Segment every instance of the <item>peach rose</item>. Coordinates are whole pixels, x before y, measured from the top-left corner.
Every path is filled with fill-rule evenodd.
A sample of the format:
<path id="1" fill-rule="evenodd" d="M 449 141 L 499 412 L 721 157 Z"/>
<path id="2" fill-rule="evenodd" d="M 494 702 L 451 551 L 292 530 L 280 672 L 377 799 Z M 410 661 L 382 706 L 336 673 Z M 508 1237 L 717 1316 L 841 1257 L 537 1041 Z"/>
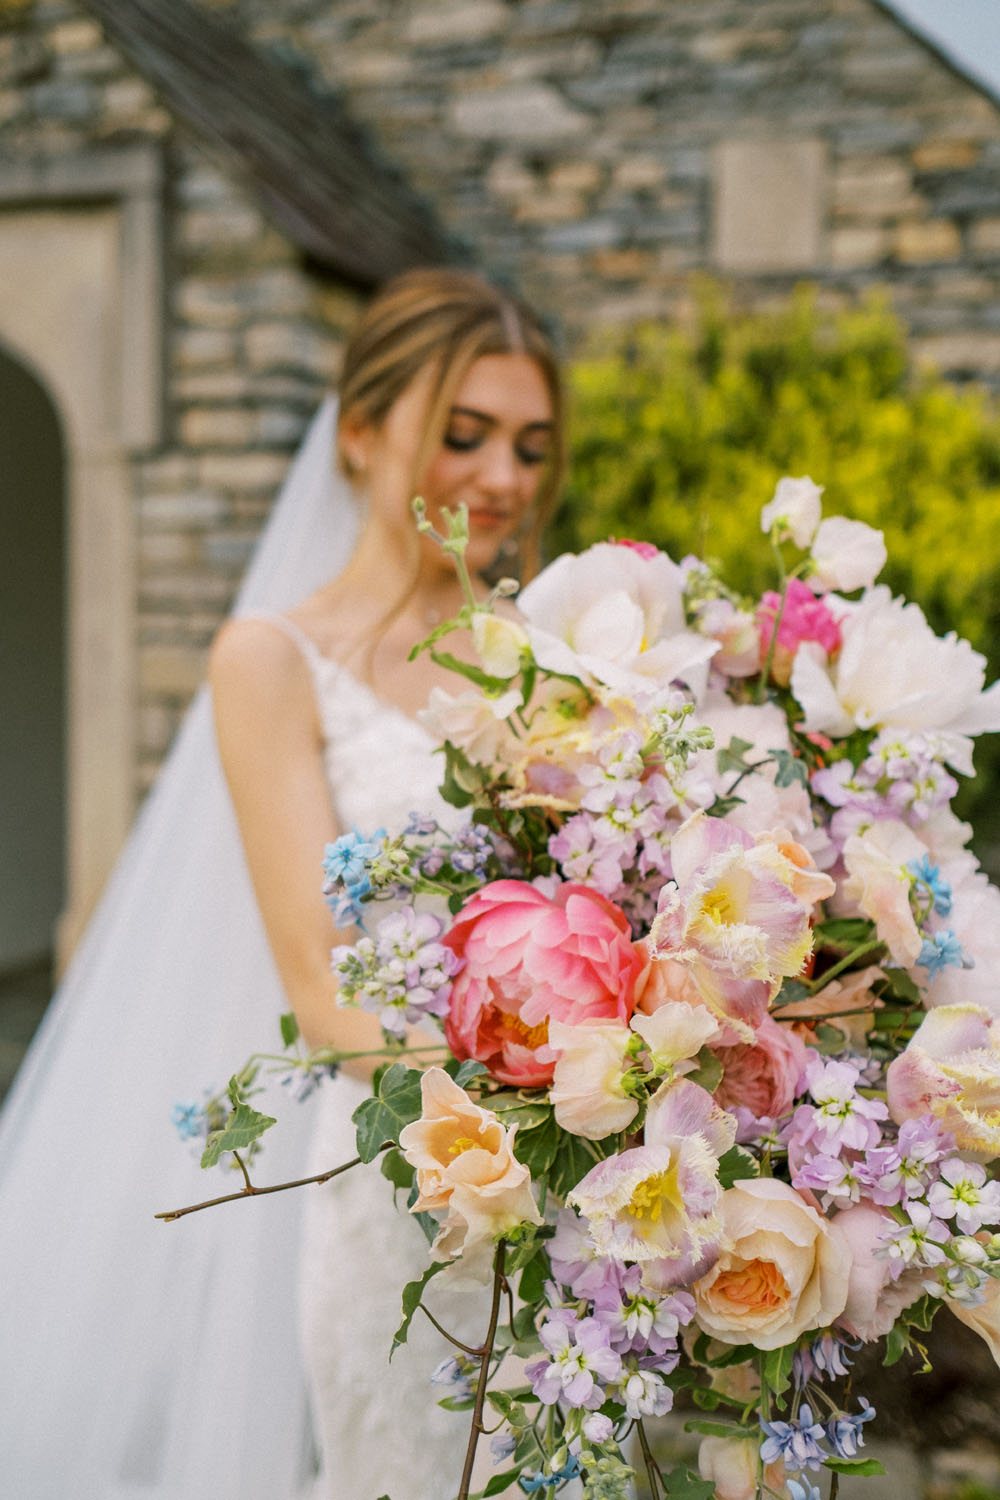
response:
<path id="1" fill-rule="evenodd" d="M 790 1110 L 797 1090 L 797 1085 L 808 1060 L 806 1046 L 790 1027 L 777 1022 L 767 1015 L 758 1027 L 755 1043 L 724 1047 L 714 1046 L 712 1050 L 723 1066 L 723 1078 L 713 1093 L 717 1102 L 729 1111 L 744 1106 L 758 1119 L 764 1117 L 777 1118 Z"/>
<path id="2" fill-rule="evenodd" d="M 493 1242 L 517 1224 L 542 1222 L 531 1192 L 529 1170 L 512 1155 L 517 1125 L 505 1129 L 494 1113 L 479 1106 L 441 1068 L 430 1068 L 421 1077 L 422 1116 L 402 1129 L 399 1142 L 406 1160 L 415 1167 L 418 1196 L 410 1211 L 446 1214 L 434 1243 L 434 1252 L 451 1257 L 462 1256 L 464 1265 L 475 1273 L 488 1274 Z"/>
<path id="3" fill-rule="evenodd" d="M 836 1216 L 836 1224 L 846 1240 L 851 1260 L 847 1300 L 839 1321 L 854 1337 L 870 1342 L 887 1334 L 901 1312 L 923 1294 L 924 1274 L 918 1270 L 909 1270 L 893 1280 L 894 1265 L 884 1253 L 884 1232 L 894 1227 L 896 1221 L 887 1213 L 869 1202 L 861 1202 L 850 1206 Z"/>
<path id="4" fill-rule="evenodd" d="M 720 1207 L 724 1248 L 713 1268 L 692 1286 L 696 1302 L 695 1322 L 707 1335 L 729 1344 L 750 1343 L 765 1351 L 789 1344 L 806 1330 L 827 1326 L 842 1313 L 846 1302 L 850 1267 L 846 1242 L 834 1224 L 821 1217 L 791 1186 L 770 1177 L 738 1181 L 723 1194 Z"/>
<path id="5" fill-rule="evenodd" d="M 590 1018 L 627 1024 L 635 1005 L 636 983 L 644 962 L 634 950 L 626 917 L 619 908 L 590 888 L 571 883 L 558 886 L 551 898 L 526 882 L 503 880 L 484 886 L 465 905 L 449 933 L 442 940 L 464 963 L 454 982 L 444 1032 L 455 1057 L 481 1060 L 496 1079 L 517 1086 L 540 1086 L 551 1081 L 556 1055 L 548 1040 L 548 1024 L 553 1019 L 573 1025 Z"/>
<path id="6" fill-rule="evenodd" d="M 759 1437 L 731 1438 L 709 1436 L 702 1439 L 698 1453 L 698 1466 L 701 1477 L 715 1484 L 715 1500 L 755 1500 L 758 1493 L 758 1455 L 761 1441 Z M 784 1489 L 785 1471 L 784 1464 L 780 1460 L 765 1467 L 764 1481 L 771 1491 L 777 1494 L 787 1493 Z"/>

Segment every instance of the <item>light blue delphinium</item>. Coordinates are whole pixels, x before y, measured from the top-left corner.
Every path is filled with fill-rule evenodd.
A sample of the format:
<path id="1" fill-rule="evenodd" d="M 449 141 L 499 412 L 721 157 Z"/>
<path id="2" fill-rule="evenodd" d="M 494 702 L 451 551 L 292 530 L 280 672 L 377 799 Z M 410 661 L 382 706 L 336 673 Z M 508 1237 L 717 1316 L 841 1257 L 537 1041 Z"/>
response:
<path id="1" fill-rule="evenodd" d="M 928 970 L 929 979 L 933 979 L 945 968 L 967 966 L 959 940 L 950 928 L 924 939 L 917 961 L 918 965 Z"/>
<path id="2" fill-rule="evenodd" d="M 852 1459 L 856 1457 L 859 1448 L 865 1445 L 862 1430 L 863 1424 L 875 1418 L 876 1410 L 863 1395 L 860 1399 L 862 1410 L 853 1415 L 843 1412 L 837 1413 L 828 1420 L 826 1427 L 828 1438 L 836 1456 L 842 1459 Z"/>
<path id="3" fill-rule="evenodd" d="M 800 1470 L 806 1467 L 818 1470 L 827 1454 L 824 1446 L 826 1434 L 822 1425 L 815 1421 L 810 1405 L 802 1403 L 797 1420 L 768 1422 L 762 1420 L 760 1426 L 766 1437 L 760 1448 L 760 1457 L 766 1465 L 775 1462 L 780 1458 L 786 1469 Z"/>
<path id="4" fill-rule="evenodd" d="M 171 1116 L 172 1122 L 181 1140 L 196 1139 L 205 1136 L 207 1129 L 207 1119 L 204 1109 L 194 1102 L 176 1101 L 172 1107 Z"/>

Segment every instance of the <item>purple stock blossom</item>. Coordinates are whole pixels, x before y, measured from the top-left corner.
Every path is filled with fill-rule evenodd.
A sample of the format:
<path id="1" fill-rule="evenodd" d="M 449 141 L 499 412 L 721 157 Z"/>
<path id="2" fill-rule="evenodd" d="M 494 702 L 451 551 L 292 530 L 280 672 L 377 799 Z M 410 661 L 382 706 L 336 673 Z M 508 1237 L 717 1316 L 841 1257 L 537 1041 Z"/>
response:
<path id="1" fill-rule="evenodd" d="M 528 1365 L 525 1372 L 532 1384 L 533 1391 L 544 1405 L 553 1405 L 560 1400 L 571 1406 L 597 1410 L 607 1398 L 603 1386 L 614 1383 L 621 1373 L 621 1358 L 611 1347 L 607 1328 L 596 1317 L 586 1317 L 569 1326 L 560 1318 L 547 1318 L 539 1330 L 539 1337 L 549 1357 Z"/>

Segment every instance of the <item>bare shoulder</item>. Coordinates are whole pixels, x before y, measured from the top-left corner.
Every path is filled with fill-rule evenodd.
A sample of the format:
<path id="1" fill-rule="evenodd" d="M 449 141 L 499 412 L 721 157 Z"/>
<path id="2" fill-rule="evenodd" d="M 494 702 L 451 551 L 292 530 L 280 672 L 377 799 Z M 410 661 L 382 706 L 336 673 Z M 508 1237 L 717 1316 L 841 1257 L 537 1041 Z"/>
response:
<path id="1" fill-rule="evenodd" d="M 254 709 L 277 712 L 297 709 L 301 713 L 311 706 L 312 695 L 307 665 L 298 646 L 281 628 L 265 618 L 238 618 L 226 622 L 217 634 L 210 652 L 208 674 L 215 702 L 217 718 L 229 710 Z"/>

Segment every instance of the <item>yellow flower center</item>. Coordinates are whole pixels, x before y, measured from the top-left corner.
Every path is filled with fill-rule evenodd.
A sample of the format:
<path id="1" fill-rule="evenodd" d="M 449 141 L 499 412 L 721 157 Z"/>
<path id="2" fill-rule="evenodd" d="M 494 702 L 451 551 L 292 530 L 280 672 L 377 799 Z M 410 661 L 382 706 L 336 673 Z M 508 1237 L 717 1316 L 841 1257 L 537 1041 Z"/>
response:
<path id="1" fill-rule="evenodd" d="M 638 1183 L 633 1191 L 628 1207 L 629 1211 L 634 1219 L 648 1222 L 650 1228 L 661 1220 L 665 1206 L 676 1209 L 681 1206 L 678 1188 L 676 1166 L 649 1177 Z"/>
<path id="2" fill-rule="evenodd" d="M 546 1043 L 548 1036 L 548 1022 L 547 1017 L 532 1028 L 525 1024 L 518 1015 L 503 1013 L 502 1023 L 505 1029 L 515 1034 L 529 1049 L 534 1050 Z"/>
<path id="3" fill-rule="evenodd" d="M 731 895 L 725 888 L 720 886 L 703 898 L 702 908 L 705 915 L 711 922 L 717 925 L 730 924 L 735 920 L 736 914 L 734 905 Z"/>
<path id="4" fill-rule="evenodd" d="M 450 1155 L 456 1156 L 476 1147 L 478 1143 L 472 1138 L 464 1136 L 456 1138 L 448 1150 Z"/>

